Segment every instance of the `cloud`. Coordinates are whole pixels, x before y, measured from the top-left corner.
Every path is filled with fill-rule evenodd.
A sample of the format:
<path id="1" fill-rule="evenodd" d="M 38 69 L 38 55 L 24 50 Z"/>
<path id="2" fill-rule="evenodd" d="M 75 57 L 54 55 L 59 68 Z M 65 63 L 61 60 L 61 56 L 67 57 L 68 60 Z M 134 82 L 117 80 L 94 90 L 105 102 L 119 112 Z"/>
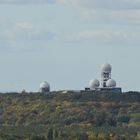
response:
<path id="1" fill-rule="evenodd" d="M 81 40 L 95 40 L 93 41 L 97 40 L 99 41 L 108 42 L 114 40 L 115 37 L 118 41 L 118 38 L 120 41 L 120 39 L 124 40 L 127 39 L 127 36 L 125 32 L 119 31 L 110 31 L 100 30 L 98 31 L 84 31 L 80 32 L 78 38 Z"/>
<path id="2" fill-rule="evenodd" d="M 140 34 L 138 33 L 133 32 L 129 31 L 117 30 L 98 30 L 94 31 L 88 30 L 84 30 L 86 31 L 81 31 L 77 33 L 74 35 L 68 36 L 68 35 L 66 36 L 65 34 L 65 41 L 73 43 L 77 42 L 78 43 L 85 42 L 85 43 L 102 44 L 124 44 L 122 43 L 127 44 L 140 44 L 139 42 L 139 38 Z"/>
<path id="3" fill-rule="evenodd" d="M 25 22 L 16 22 L 11 20 L 7 18 L 1 18 L 0 16 L 0 31 L 1 29 L 0 36 L 0 45 L 1 43 L 0 50 L 2 52 L 10 52 L 8 53 L 17 52 L 21 52 L 19 51 L 26 52 L 34 52 L 43 51 L 49 43 L 50 42 L 53 40 L 55 40 L 55 33 L 54 33 L 46 28 L 46 27 L 37 26 L 37 27 L 32 23 L 24 21 Z"/>
<path id="4" fill-rule="evenodd" d="M 24 40 L 47 40 L 45 41 L 53 39 L 54 35 L 54 33 L 51 33 L 53 32 L 46 30 L 48 29 L 42 28 L 36 28 L 32 25 L 28 23 L 24 22 L 26 23 L 22 22 L 24 23 L 17 23 L 15 27 L 11 33 L 13 32 L 15 39 Z"/>
<path id="5" fill-rule="evenodd" d="M 38 4 L 51 3 L 54 1 L 52 0 L 0 0 L 0 4 Z"/>
<path id="6" fill-rule="evenodd" d="M 140 1 L 138 0 L 119 0 L 115 1 L 111 0 L 55 0 L 58 2 L 62 4 L 69 5 L 76 7 L 90 8 L 99 9 L 110 9 L 114 10 L 115 9 L 136 9 L 138 8 L 139 10 L 140 6 Z"/>
<path id="7" fill-rule="evenodd" d="M 126 11 L 115 11 L 111 13 L 110 14 L 110 19 L 112 19 L 114 21 L 128 23 L 136 24 L 140 24 L 140 10 L 128 10 Z"/>
<path id="8" fill-rule="evenodd" d="M 110 0 L 0 0 L 0 4 L 40 4 L 53 4 L 66 6 L 70 6 L 76 8 L 81 14 L 81 18 L 85 20 L 102 21 L 109 21 L 125 23 L 132 23 L 139 24 L 140 22 L 140 0 L 114 0 L 116 1 Z"/>
<path id="9" fill-rule="evenodd" d="M 112 23 L 110 22 L 117 23 L 132 24 L 140 24 L 140 10 L 122 10 L 118 11 L 120 10 L 114 11 L 116 10 L 112 11 L 106 11 L 90 10 L 84 10 L 82 11 L 81 12 L 81 18 L 87 21 L 89 20 L 90 21 L 97 21 L 101 23 L 109 22 Z"/>
<path id="10" fill-rule="evenodd" d="M 33 29 L 33 25 L 30 24 L 26 22 L 21 22 L 23 23 L 17 23 L 17 25 L 16 26 L 21 29 L 24 30 L 29 30 Z"/>
<path id="11" fill-rule="evenodd" d="M 140 0 L 115 0 L 117 1 L 109 0 L 57 0 L 57 2 L 63 5 L 71 6 L 75 8 L 79 11 L 80 11 L 81 18 L 85 20 L 85 21 L 89 20 L 90 21 L 96 21 L 105 23 L 106 22 L 112 22 L 116 24 L 117 23 L 134 24 L 139 24 L 140 22 Z"/>
<path id="12" fill-rule="evenodd" d="M 86 8 L 103 9 L 139 9 L 140 7 L 140 1 L 138 0 L 115 0 L 117 1 L 109 0 L 0 0 L 0 4 L 44 4 L 44 3 L 48 4 L 53 3 L 57 3 L 65 5 L 70 5 L 70 6 Z"/>
<path id="13" fill-rule="evenodd" d="M 30 41 L 37 40 L 35 41 L 40 40 L 45 40 L 47 41 L 53 39 L 55 36 L 55 34 L 48 30 L 44 28 L 38 27 L 39 28 L 34 27 L 31 23 L 26 22 L 22 22 L 14 23 L 11 22 L 10 26 L 8 23 L 7 28 L 4 28 L 0 33 L 0 40 L 21 40 L 28 41 L 32 40 Z"/>

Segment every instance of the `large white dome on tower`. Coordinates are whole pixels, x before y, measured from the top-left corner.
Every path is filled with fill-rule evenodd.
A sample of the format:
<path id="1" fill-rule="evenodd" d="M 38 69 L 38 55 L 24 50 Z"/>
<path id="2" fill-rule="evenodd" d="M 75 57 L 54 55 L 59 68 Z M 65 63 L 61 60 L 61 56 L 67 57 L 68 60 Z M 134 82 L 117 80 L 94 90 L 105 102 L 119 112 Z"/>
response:
<path id="1" fill-rule="evenodd" d="M 110 64 L 103 64 L 101 67 L 101 71 L 104 72 L 111 72 L 111 70 L 112 68 Z"/>
<path id="2" fill-rule="evenodd" d="M 106 86 L 109 87 L 116 87 L 116 81 L 112 79 L 110 79 L 106 82 Z"/>
<path id="3" fill-rule="evenodd" d="M 100 84 L 99 80 L 95 79 L 94 80 L 90 80 L 89 83 L 89 85 L 90 89 L 94 89 L 100 86 Z"/>

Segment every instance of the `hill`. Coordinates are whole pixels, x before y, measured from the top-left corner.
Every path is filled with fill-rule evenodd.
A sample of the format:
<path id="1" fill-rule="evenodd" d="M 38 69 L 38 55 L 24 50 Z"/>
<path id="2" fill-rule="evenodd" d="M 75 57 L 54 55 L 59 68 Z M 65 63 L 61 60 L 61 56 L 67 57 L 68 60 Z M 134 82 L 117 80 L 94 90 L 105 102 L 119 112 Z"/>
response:
<path id="1" fill-rule="evenodd" d="M 140 140 L 140 93 L 136 92 L 130 92 L 117 94 L 113 93 L 97 92 L 85 92 L 77 93 L 70 91 L 64 94 L 60 91 L 58 92 L 51 92 L 50 94 L 32 93 L 25 93 L 21 94 L 17 93 L 12 93 L 0 94 L 0 140 L 23 140 L 75 140 L 94 140 L 98 139 L 113 140 L 121 140 L 119 139 L 128 140 Z"/>

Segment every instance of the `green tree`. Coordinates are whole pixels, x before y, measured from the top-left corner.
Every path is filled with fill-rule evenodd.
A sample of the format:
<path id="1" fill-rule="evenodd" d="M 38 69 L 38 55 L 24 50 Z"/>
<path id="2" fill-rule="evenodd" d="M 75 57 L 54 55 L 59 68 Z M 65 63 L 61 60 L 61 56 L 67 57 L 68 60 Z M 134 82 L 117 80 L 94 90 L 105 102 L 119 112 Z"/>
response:
<path id="1" fill-rule="evenodd" d="M 44 136 L 32 135 L 30 139 L 31 140 L 46 140 L 46 138 Z"/>
<path id="2" fill-rule="evenodd" d="M 85 133 L 80 133 L 76 138 L 76 140 L 88 140 L 88 135 Z"/>

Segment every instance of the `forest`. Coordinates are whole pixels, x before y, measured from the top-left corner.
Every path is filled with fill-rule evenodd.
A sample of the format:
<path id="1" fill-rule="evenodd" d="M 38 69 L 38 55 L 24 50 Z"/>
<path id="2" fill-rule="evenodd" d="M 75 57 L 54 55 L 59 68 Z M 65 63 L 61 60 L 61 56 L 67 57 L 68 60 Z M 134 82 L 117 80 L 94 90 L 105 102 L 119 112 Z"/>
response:
<path id="1" fill-rule="evenodd" d="M 0 93 L 0 140 L 140 140 L 140 93 L 138 92 L 115 93 L 107 92 L 96 92 L 94 91 L 90 92 L 86 91 L 76 92 L 70 91 L 64 94 L 61 90 L 57 92 L 50 92 L 49 94 L 37 93 L 6 93 L 4 94 Z"/>

